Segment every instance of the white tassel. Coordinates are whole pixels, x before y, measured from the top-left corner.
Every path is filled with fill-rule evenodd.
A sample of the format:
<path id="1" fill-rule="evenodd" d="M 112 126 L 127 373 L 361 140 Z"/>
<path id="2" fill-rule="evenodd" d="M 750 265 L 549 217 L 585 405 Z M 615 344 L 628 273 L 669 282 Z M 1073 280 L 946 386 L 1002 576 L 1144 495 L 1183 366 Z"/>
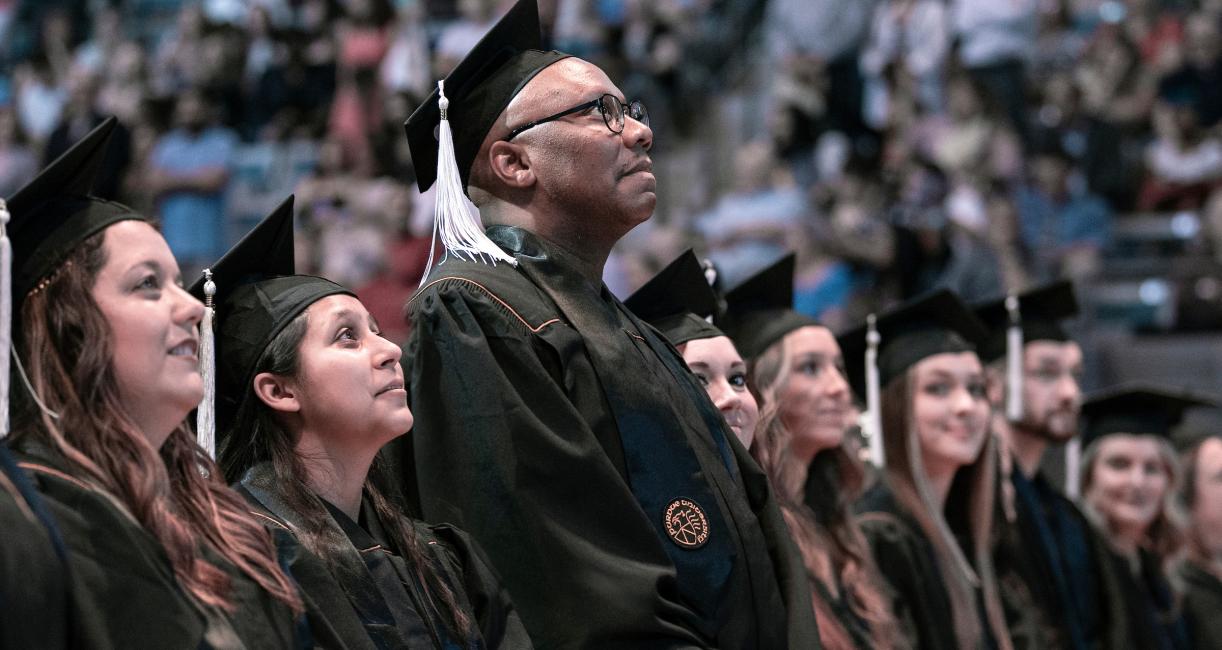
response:
<path id="1" fill-rule="evenodd" d="M 7 226 L 11 217 L 4 200 L 0 198 L 0 438 L 6 437 L 10 431 L 9 408 L 10 359 L 12 345 L 12 296 L 11 285 L 13 252 L 10 240 L 7 235 Z"/>
<path id="2" fill-rule="evenodd" d="M 1013 423 L 1021 422 L 1023 418 L 1023 399 L 1022 395 L 1023 381 L 1023 338 L 1018 298 L 1012 294 L 1005 299 L 1005 305 L 1009 318 L 1009 323 L 1006 335 L 1006 355 L 1007 360 L 1006 371 L 1006 414 L 1007 420 Z"/>
<path id="3" fill-rule="evenodd" d="M 1065 446 L 1065 493 L 1070 500 L 1076 501 L 1080 495 L 1080 474 L 1081 452 L 1081 441 L 1079 437 L 1074 437 Z"/>
<path id="4" fill-rule="evenodd" d="M 200 326 L 199 362 L 204 388 L 204 396 L 197 409 L 197 441 L 212 460 L 216 458 L 215 441 L 215 346 L 213 327 L 215 309 L 214 300 L 216 289 L 210 269 L 203 270 L 205 277 L 204 291 L 205 297 L 205 310 Z"/>
<path id="5" fill-rule="evenodd" d="M 876 315 L 870 314 L 867 319 L 867 325 L 865 361 L 866 389 L 866 412 L 863 416 L 863 429 L 869 448 L 871 461 L 876 468 L 883 468 L 885 464 L 885 456 L 881 418 L 880 380 L 878 366 L 878 355 L 881 338 L 876 326 Z"/>
<path id="6" fill-rule="evenodd" d="M 464 192 L 455 154 L 452 133 L 448 118 L 449 101 L 444 94 L 444 79 L 438 82 L 439 96 L 440 122 L 438 132 L 439 147 L 436 183 L 434 225 L 430 255 L 421 284 L 426 281 L 434 261 L 434 250 L 439 235 L 447 256 L 452 253 L 461 258 L 494 263 L 499 260 L 516 266 L 517 261 L 503 251 L 487 237 L 477 213 Z"/>

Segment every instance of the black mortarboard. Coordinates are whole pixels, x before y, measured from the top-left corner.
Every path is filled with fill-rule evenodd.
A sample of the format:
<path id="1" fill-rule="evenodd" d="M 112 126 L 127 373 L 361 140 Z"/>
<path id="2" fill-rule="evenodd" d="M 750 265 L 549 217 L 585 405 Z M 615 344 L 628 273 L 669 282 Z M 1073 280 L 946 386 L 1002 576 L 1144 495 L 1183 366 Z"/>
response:
<path id="1" fill-rule="evenodd" d="M 658 329 L 672 344 L 677 346 L 692 340 L 724 336 L 723 332 L 708 322 L 705 318 L 715 314 L 719 303 L 717 295 L 709 285 L 700 262 L 691 249 L 688 249 L 624 301 L 629 310 Z"/>
<path id="2" fill-rule="evenodd" d="M 449 100 L 448 117 L 453 134 L 453 147 L 464 192 L 469 180 L 471 166 L 491 126 L 510 102 L 535 75 L 548 66 L 571 55 L 555 51 L 542 51 L 543 44 L 536 0 L 519 0 L 509 11 L 479 42 L 445 79 L 445 95 Z M 439 92 L 435 89 L 407 120 L 405 127 L 419 188 L 423 192 L 433 185 L 437 172 L 439 142 L 435 132 L 441 120 Z"/>
<path id="3" fill-rule="evenodd" d="M 37 284 L 52 273 L 80 243 L 117 222 L 127 220 L 149 220 L 128 206 L 91 196 L 95 180 L 100 171 L 111 135 L 117 123 L 113 116 L 104 121 L 54 161 L 6 202 L 12 219 L 6 228 L 13 247 L 12 288 L 14 323 L 20 323 L 19 310 L 24 299 Z"/>
<path id="4" fill-rule="evenodd" d="M 224 432 L 231 423 L 237 408 L 251 384 L 255 366 L 267 347 L 283 328 L 313 303 L 324 297 L 337 294 L 355 295 L 352 291 L 323 278 L 295 274 L 293 231 L 293 197 L 292 195 L 210 268 L 212 280 L 216 286 L 215 306 L 216 412 L 217 431 Z M 200 278 L 189 291 L 198 298 L 205 299 L 205 278 Z"/>
<path id="5" fill-rule="evenodd" d="M 802 327 L 821 324 L 815 319 L 793 310 L 795 255 L 789 254 L 726 291 L 726 312 L 718 324 L 734 342 L 740 353 L 747 359 L 754 359 L 787 334 Z"/>
<path id="6" fill-rule="evenodd" d="M 1169 440 L 1173 429 L 1182 419 L 1186 410 L 1196 407 L 1217 406 L 1216 402 L 1188 391 L 1140 383 L 1131 383 L 1098 391 L 1087 397 L 1083 404 L 1081 414 L 1085 423 L 1081 444 L 1086 447 L 1101 438 L 1110 434 L 1155 435 Z"/>
<path id="7" fill-rule="evenodd" d="M 943 289 L 913 300 L 877 317 L 876 327 L 879 334 L 878 365 L 880 387 L 884 387 L 894 378 L 900 376 L 916 363 L 934 354 L 973 351 L 985 338 L 987 331 L 975 314 L 951 291 Z M 864 325 L 841 335 L 838 339 L 846 367 L 846 372 L 850 385 L 859 397 L 865 397 L 866 379 L 865 360 L 868 326 Z"/>
<path id="8" fill-rule="evenodd" d="M 1063 342 L 1071 340 L 1063 325 L 1064 321 L 1078 314 L 1079 309 L 1072 283 L 1066 279 L 1036 288 L 1017 296 L 1022 334 L 1024 343 L 1041 340 Z M 983 363 L 987 364 L 1006 356 L 1006 338 L 1010 320 L 1004 297 L 975 307 L 975 313 L 989 330 L 989 334 L 977 351 Z"/>

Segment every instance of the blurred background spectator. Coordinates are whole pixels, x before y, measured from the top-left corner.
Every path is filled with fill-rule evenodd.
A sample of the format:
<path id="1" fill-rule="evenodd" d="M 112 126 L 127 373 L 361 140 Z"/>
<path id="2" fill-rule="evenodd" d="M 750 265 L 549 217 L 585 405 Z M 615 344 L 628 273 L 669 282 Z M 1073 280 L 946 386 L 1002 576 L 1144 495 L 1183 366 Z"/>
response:
<path id="1" fill-rule="evenodd" d="M 1088 384 L 1125 378 L 1121 355 L 1144 359 L 1148 379 L 1161 367 L 1180 384 L 1185 372 L 1222 389 L 1222 352 L 1208 334 L 1222 322 L 1222 0 L 539 0 L 549 43 L 602 65 L 627 96 L 644 100 L 651 114 L 660 199 L 654 219 L 621 242 L 607 268 L 608 286 L 625 296 L 687 245 L 716 262 L 721 281 L 731 283 L 789 248 L 797 251 L 796 306 L 838 328 L 873 310 L 934 287 L 950 286 L 970 299 L 983 299 L 1066 274 L 1080 281 L 1088 330 Z M 360 289 L 389 334 L 406 338 L 399 310 L 418 282 L 429 248 L 432 196 L 418 193 L 401 123 L 513 0 L 0 0 L 0 192 L 7 196 L 107 114 L 123 124 L 99 191 L 157 215 L 187 274 L 214 259 L 289 193 L 297 192 L 300 271 L 322 273 Z"/>

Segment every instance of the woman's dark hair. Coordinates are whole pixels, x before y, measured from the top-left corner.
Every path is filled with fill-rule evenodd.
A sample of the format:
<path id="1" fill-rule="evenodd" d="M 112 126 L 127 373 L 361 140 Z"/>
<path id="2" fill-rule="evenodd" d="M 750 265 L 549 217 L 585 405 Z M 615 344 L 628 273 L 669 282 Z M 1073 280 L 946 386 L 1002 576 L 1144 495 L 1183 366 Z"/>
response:
<path id="1" fill-rule="evenodd" d="M 308 486 L 304 460 L 297 450 L 298 434 L 285 428 L 273 410 L 260 399 L 251 386 L 247 388 L 240 402 L 235 419 L 220 449 L 220 464 L 229 480 L 236 483 L 248 469 L 259 463 L 271 463 L 281 496 L 289 507 L 303 515 L 304 526 L 295 532 L 300 542 L 336 570 L 333 550 L 349 544 L 334 527 L 325 523 L 332 518 L 321 500 Z M 392 543 L 414 571 L 425 595 L 452 633 L 469 639 L 473 620 L 460 605 L 453 590 L 430 560 L 412 525 L 375 486 L 380 470 L 376 461 L 363 487 Z M 253 375 L 268 373 L 286 378 L 296 378 L 300 370 L 300 347 L 309 327 L 308 311 L 304 311 L 278 333 L 256 363 Z M 429 597 L 434 595 L 440 602 L 440 606 Z"/>
<path id="2" fill-rule="evenodd" d="M 200 544 L 205 544 L 279 600 L 300 612 L 301 605 L 295 586 L 278 566 L 270 534 L 252 518 L 242 498 L 221 481 L 219 469 L 200 447 L 186 422 L 180 424 L 157 450 L 134 423 L 119 394 L 113 366 L 109 324 L 92 297 L 92 288 L 107 259 L 103 231 L 81 242 L 62 265 L 23 301 L 17 349 L 28 370 L 30 385 L 45 407 L 58 414 L 58 420 L 39 407 L 25 389 L 14 391 L 14 443 L 33 440 L 59 454 L 74 470 L 74 476 L 115 497 L 162 546 L 182 587 L 203 605 L 231 611 L 229 574 L 203 557 Z"/>

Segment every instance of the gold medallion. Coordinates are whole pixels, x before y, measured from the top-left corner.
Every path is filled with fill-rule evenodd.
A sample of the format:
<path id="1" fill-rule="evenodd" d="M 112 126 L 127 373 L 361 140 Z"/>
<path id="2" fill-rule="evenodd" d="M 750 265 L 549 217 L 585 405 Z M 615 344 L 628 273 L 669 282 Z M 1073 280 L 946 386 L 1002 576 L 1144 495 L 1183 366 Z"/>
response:
<path id="1" fill-rule="evenodd" d="M 678 498 L 671 502 L 664 512 L 664 523 L 666 531 L 672 541 L 682 548 L 689 549 L 699 548 L 707 542 L 710 534 L 708 518 L 700 507 L 694 502 L 685 498 Z"/>

